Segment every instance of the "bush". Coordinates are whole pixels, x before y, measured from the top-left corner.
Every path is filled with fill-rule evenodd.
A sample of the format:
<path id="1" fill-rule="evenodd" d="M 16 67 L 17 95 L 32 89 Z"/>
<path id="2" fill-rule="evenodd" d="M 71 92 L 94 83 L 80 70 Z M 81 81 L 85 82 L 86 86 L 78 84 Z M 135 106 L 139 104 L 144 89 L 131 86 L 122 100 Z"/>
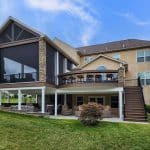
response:
<path id="1" fill-rule="evenodd" d="M 149 114 L 150 112 L 150 105 L 146 105 L 146 110 Z"/>
<path id="2" fill-rule="evenodd" d="M 96 104 L 98 103 L 90 103 L 82 105 L 81 113 L 79 118 L 80 122 L 84 124 L 85 125 L 96 125 L 98 124 L 98 120 L 101 119 L 102 119 L 102 114 L 103 106 L 101 105 Z"/>

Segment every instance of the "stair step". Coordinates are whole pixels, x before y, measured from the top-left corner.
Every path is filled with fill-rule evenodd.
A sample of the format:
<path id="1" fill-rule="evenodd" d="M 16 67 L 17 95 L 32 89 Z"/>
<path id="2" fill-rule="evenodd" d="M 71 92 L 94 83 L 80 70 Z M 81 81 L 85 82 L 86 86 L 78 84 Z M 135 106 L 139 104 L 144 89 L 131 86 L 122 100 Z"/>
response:
<path id="1" fill-rule="evenodd" d="M 144 114 L 144 112 L 126 112 L 125 115 L 139 115 L 139 116 Z"/>
<path id="2" fill-rule="evenodd" d="M 142 119 L 138 118 L 139 119 L 135 118 L 126 118 L 123 120 L 127 121 L 131 121 L 142 122 L 146 122 L 147 120 L 146 119 Z"/>

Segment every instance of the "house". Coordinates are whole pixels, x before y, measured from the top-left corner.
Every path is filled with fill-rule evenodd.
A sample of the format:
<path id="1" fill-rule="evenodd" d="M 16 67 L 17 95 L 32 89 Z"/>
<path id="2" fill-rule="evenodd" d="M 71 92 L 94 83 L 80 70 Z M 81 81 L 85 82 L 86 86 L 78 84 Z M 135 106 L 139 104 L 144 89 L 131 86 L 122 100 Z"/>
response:
<path id="1" fill-rule="evenodd" d="M 44 113 L 48 111 L 56 116 L 59 114 L 68 115 L 73 115 L 77 113 L 80 105 L 90 102 L 96 102 L 109 108 L 109 116 L 105 117 L 116 117 L 122 120 L 145 121 L 146 119 L 145 104 L 150 104 L 150 45 L 150 41 L 131 39 L 112 42 L 96 45 L 74 48 L 68 44 L 56 38 L 52 40 L 45 35 L 26 25 L 13 17 L 9 17 L 7 21 L 2 26 L 0 30 L 0 105 L 2 105 L 2 97 L 3 93 L 18 94 L 18 103 L 17 108 L 20 112 L 23 108 L 22 104 L 23 94 L 33 95 L 37 95 L 37 102 L 41 113 Z"/>

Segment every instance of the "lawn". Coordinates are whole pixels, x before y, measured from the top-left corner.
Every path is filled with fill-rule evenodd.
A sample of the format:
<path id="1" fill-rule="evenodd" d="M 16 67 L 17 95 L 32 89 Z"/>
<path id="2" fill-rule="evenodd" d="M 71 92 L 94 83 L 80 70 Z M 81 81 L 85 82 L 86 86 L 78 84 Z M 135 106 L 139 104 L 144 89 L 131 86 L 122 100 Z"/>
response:
<path id="1" fill-rule="evenodd" d="M 75 120 L 57 120 L 38 117 L 27 116 L 25 115 L 13 114 L 4 112 L 0 112 L 0 150 L 4 149 L 11 150 L 99 150 L 103 149 L 108 150 L 128 150 L 132 149 L 141 150 L 141 149 L 148 150 L 150 147 L 150 124 L 134 124 L 116 123 L 112 123 L 102 122 L 96 127 L 85 127 L 81 125 L 79 121 Z"/>

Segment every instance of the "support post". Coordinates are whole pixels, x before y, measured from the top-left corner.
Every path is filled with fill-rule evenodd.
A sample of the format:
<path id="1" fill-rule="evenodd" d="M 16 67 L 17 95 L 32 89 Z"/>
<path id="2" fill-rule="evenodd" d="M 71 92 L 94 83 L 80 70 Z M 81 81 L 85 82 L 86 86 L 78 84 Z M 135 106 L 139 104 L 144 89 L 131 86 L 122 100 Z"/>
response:
<path id="1" fill-rule="evenodd" d="M 64 106 L 67 106 L 67 96 L 68 95 L 64 94 Z"/>
<path id="2" fill-rule="evenodd" d="M 57 98 L 58 96 L 57 91 L 55 91 L 55 116 L 57 116 Z"/>
<path id="3" fill-rule="evenodd" d="M 0 107 L 2 104 L 2 92 L 0 90 Z"/>
<path id="4" fill-rule="evenodd" d="M 45 88 L 46 87 L 42 88 L 42 92 L 41 96 L 42 94 L 41 98 L 42 96 L 41 105 L 42 105 L 41 108 L 41 113 L 45 113 Z"/>
<path id="5" fill-rule="evenodd" d="M 122 121 L 123 119 L 123 92 L 121 91 L 119 91 L 119 117 Z"/>
<path id="6" fill-rule="evenodd" d="M 67 71 L 67 58 L 64 58 L 63 65 L 63 73 L 66 73 Z"/>
<path id="7" fill-rule="evenodd" d="M 57 86 L 59 83 L 58 74 L 59 76 L 59 53 L 58 50 L 55 54 L 55 82 Z"/>
<path id="8" fill-rule="evenodd" d="M 20 112 L 21 108 L 22 98 L 22 94 L 20 88 L 18 91 L 18 109 Z"/>

